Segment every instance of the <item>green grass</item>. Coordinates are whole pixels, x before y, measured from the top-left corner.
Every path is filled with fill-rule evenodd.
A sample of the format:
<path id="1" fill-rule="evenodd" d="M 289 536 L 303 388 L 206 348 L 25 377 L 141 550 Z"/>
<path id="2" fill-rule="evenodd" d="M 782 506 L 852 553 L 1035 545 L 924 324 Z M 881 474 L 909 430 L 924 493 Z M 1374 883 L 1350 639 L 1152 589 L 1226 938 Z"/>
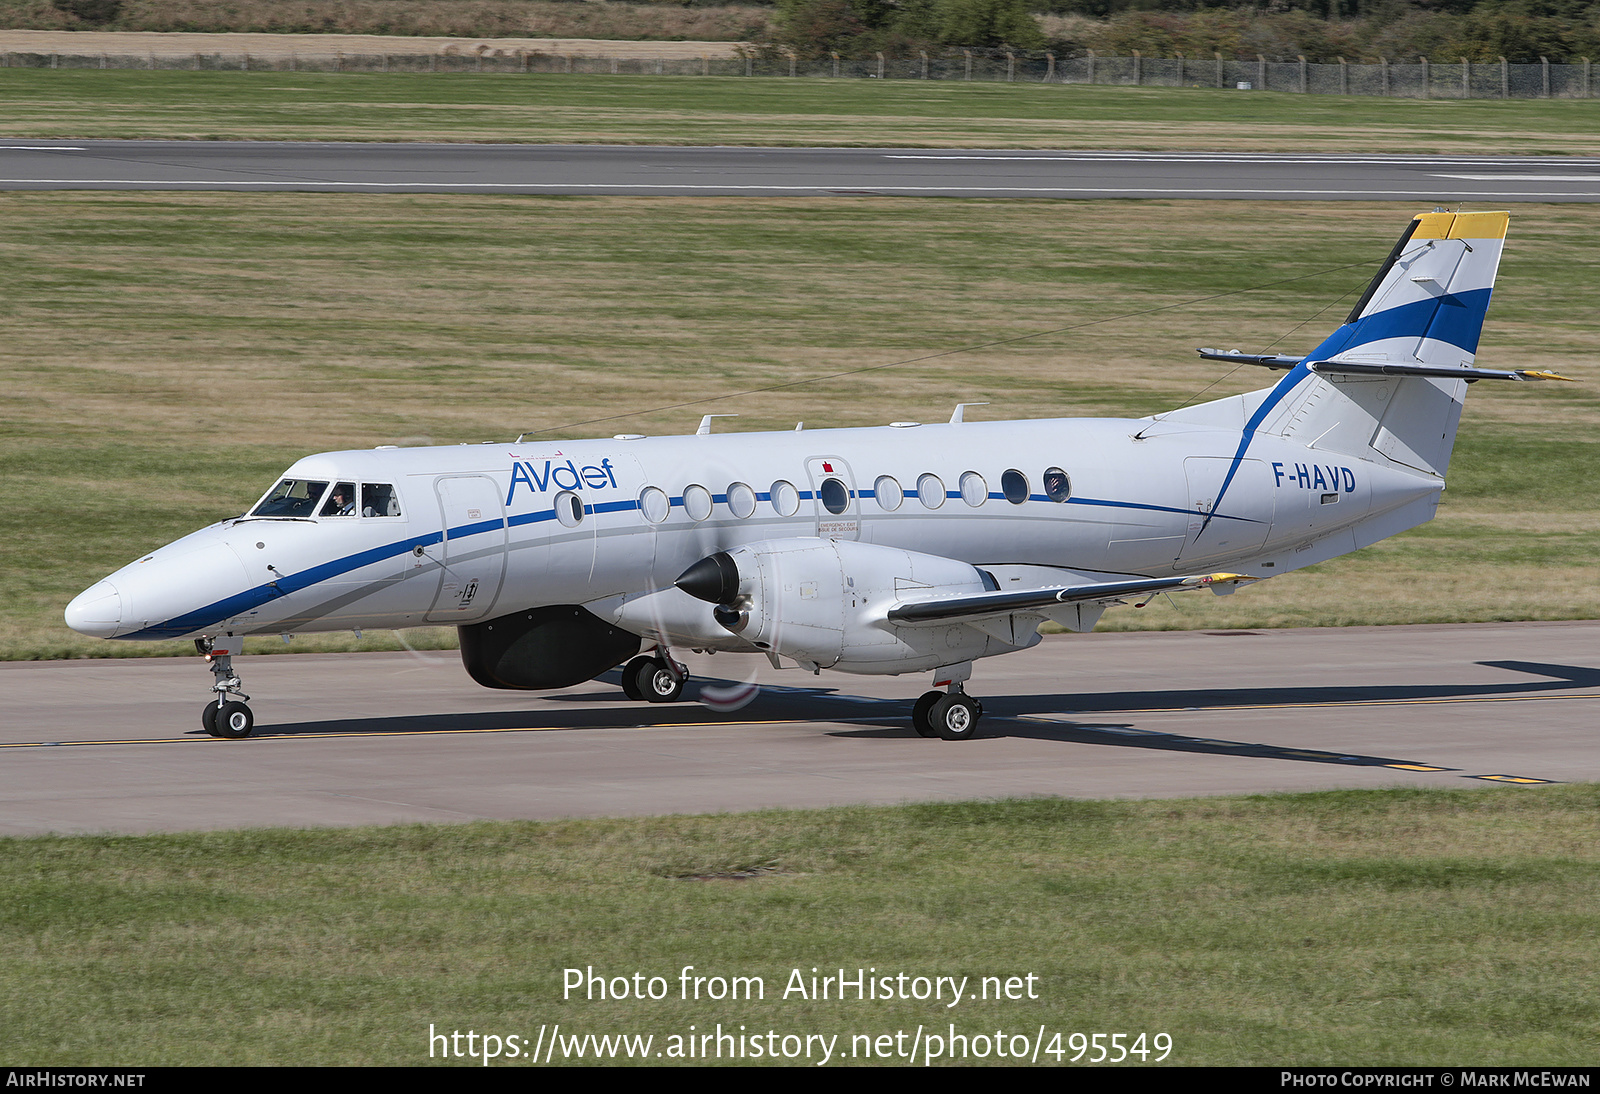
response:
<path id="1" fill-rule="evenodd" d="M 0 69 L 1 135 L 12 137 L 322 140 L 388 140 L 860 146 L 1094 148 L 1559 155 L 1600 153 L 1600 103 L 1586 100 L 1487 101 L 1397 100 L 1206 89 L 825 79 L 539 75 L 258 73 Z"/>
<path id="2" fill-rule="evenodd" d="M 981 418 L 1143 414 L 1270 384 L 1271 374 L 1198 361 L 1194 345 L 1306 348 L 1340 316 L 1411 211 L 1409 205 L 845 200 L 498 198 L 426 196 L 13 193 L 0 196 L 0 216 L 22 228 L 0 238 L 7 288 L 0 298 L 0 512 L 17 561 L 0 570 L 0 658 L 183 653 L 184 644 L 107 643 L 66 632 L 59 613 L 74 593 L 154 547 L 247 507 L 300 454 L 385 443 L 481 441 L 545 428 L 558 437 L 690 431 L 704 411 L 739 412 L 738 429 L 779 429 L 944 420 L 954 402 L 990 400 Z M 1476 385 L 1469 400 L 1440 518 L 1433 526 L 1343 559 L 1221 598 L 1178 598 L 1108 615 L 1102 627 L 1228 627 L 1600 617 L 1600 500 L 1582 486 L 1600 472 L 1594 384 Z M 1584 379 L 1597 376 L 1592 319 L 1600 278 L 1590 243 L 1600 232 L 1600 211 L 1585 205 L 1517 209 L 1480 360 L 1488 366 L 1548 366 Z M 1042 337 L 793 388 L 667 411 L 652 409 L 1047 330 Z M 385 634 L 261 642 L 260 650 L 396 647 Z M 412 644 L 449 645 L 450 632 L 419 632 Z"/>
<path id="3" fill-rule="evenodd" d="M 691 1025 L 849 1035 L 957 1027 L 958 1032 L 1168 1032 L 1176 1064 L 1525 1064 L 1587 1066 L 1593 1062 L 1600 976 L 1600 788 L 1580 785 L 1537 789 L 1356 791 L 1193 801 L 1116 802 L 1037 800 L 626 820 L 0 840 L 0 1021 L 7 1060 L 15 1065 L 412 1064 L 427 1062 L 428 1026 L 531 1037 L 557 1021 L 568 1034 L 649 1033 L 660 1043 Z M 791 969 L 922 975 L 1039 976 L 1037 1001 L 937 1003 L 781 999 Z M 563 969 L 591 967 L 608 977 L 638 972 L 668 978 L 675 997 L 656 1002 L 561 999 Z M 701 975 L 762 976 L 766 1000 L 740 1004 L 679 1001 L 677 974 L 687 964 Z"/>

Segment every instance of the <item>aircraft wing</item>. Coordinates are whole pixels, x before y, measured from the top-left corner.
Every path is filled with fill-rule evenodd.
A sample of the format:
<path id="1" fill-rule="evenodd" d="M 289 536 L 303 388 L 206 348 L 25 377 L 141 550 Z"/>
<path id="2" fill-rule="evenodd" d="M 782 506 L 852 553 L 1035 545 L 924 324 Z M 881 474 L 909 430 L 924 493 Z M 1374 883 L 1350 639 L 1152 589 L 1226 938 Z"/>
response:
<path id="1" fill-rule="evenodd" d="M 1087 602 L 1106 602 L 1167 591 L 1210 587 L 1217 591 L 1259 579 L 1241 574 L 1215 573 L 1211 574 L 1125 580 L 1073 586 L 1000 593 L 966 594 L 898 605 L 886 614 L 890 622 L 902 625 L 946 623 L 979 619 L 1022 611 L 1042 609 Z"/>

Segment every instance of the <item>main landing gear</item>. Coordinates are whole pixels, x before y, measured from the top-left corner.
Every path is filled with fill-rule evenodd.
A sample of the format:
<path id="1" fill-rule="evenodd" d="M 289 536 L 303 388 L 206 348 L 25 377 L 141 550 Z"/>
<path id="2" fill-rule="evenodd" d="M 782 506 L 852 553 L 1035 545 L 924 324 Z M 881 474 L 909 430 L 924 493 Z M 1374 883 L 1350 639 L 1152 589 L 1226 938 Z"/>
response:
<path id="1" fill-rule="evenodd" d="M 232 672 L 231 657 L 242 651 L 242 638 L 231 636 L 217 639 L 201 638 L 195 640 L 196 649 L 207 661 L 215 679 L 212 690 L 218 697 L 207 704 L 202 713 L 202 726 L 208 734 L 217 737 L 239 739 L 249 737 L 253 730 L 254 722 L 253 714 L 246 702 L 250 697 L 241 691 L 242 681 Z"/>
<path id="2" fill-rule="evenodd" d="M 949 683 L 946 691 L 930 690 L 918 699 L 913 709 L 912 724 L 918 734 L 926 738 L 939 738 L 952 741 L 969 740 L 978 736 L 978 724 L 983 712 L 981 703 L 965 694 L 962 682 Z"/>
<path id="3" fill-rule="evenodd" d="M 621 670 L 621 685 L 627 697 L 634 700 L 661 703 L 675 702 L 680 698 L 688 675 L 686 667 L 673 659 L 665 651 L 659 650 L 655 654 L 637 657 L 625 664 Z"/>

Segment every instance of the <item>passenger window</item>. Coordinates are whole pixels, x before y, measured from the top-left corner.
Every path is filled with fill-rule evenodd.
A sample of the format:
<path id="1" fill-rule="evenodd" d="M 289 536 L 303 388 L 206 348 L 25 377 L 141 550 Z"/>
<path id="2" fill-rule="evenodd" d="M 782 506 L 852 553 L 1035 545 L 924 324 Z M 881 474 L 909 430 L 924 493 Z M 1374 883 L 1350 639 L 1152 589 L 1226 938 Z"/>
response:
<path id="1" fill-rule="evenodd" d="M 706 520 L 712 513 L 712 497 L 706 488 L 697 484 L 693 484 L 685 488 L 683 496 L 683 502 L 686 514 L 693 520 L 698 521 Z"/>
<path id="2" fill-rule="evenodd" d="M 1009 469 L 1003 473 L 1001 482 L 1002 492 L 1007 500 L 1013 504 L 1019 505 L 1025 503 L 1029 496 L 1029 485 L 1026 476 L 1016 469 Z"/>
<path id="3" fill-rule="evenodd" d="M 553 502 L 554 513 L 562 525 L 573 528 L 582 522 L 584 515 L 584 506 L 580 497 L 575 493 L 568 491 L 563 491 L 556 496 Z"/>
<path id="4" fill-rule="evenodd" d="M 1071 487 L 1070 478 L 1064 470 L 1059 467 L 1051 467 L 1044 472 L 1043 483 L 1045 494 L 1053 502 L 1066 502 L 1071 495 Z"/>
<path id="5" fill-rule="evenodd" d="M 647 487 L 641 493 L 639 503 L 640 510 L 645 519 L 651 523 L 660 523 L 665 520 L 670 513 L 670 500 L 662 490 L 654 487 Z"/>
<path id="6" fill-rule="evenodd" d="M 839 480 L 835 478 L 830 478 L 823 481 L 819 490 L 819 495 L 825 509 L 832 514 L 842 514 L 849 506 L 849 492 L 846 486 Z"/>
<path id="7" fill-rule="evenodd" d="M 756 505 L 756 495 L 751 487 L 741 482 L 731 483 L 727 490 L 727 502 L 730 510 L 735 517 L 742 519 L 750 517 L 754 512 Z"/>
<path id="8" fill-rule="evenodd" d="M 397 517 L 401 515 L 401 509 L 393 487 L 389 484 L 363 483 L 362 488 L 361 512 L 364 517 Z"/>
<path id="9" fill-rule="evenodd" d="M 903 501 L 903 491 L 897 480 L 891 476 L 880 476 L 875 483 L 875 497 L 880 508 L 886 511 L 893 511 L 898 509 Z"/>
<path id="10" fill-rule="evenodd" d="M 936 509 L 944 504 L 946 493 L 942 480 L 937 475 L 926 473 L 919 477 L 917 485 L 919 499 L 926 508 Z"/>
<path id="11" fill-rule="evenodd" d="M 356 494 L 354 484 L 347 482 L 336 483 L 318 515 L 324 517 L 339 516 L 351 516 L 356 514 Z"/>
<path id="12" fill-rule="evenodd" d="M 796 487 L 791 483 L 785 480 L 777 480 L 772 485 L 770 491 L 770 499 L 773 509 L 781 516 L 793 516 L 798 511 L 799 503 L 799 495 Z"/>
<path id="13" fill-rule="evenodd" d="M 963 501 L 971 507 L 981 506 L 987 499 L 987 484 L 983 477 L 975 471 L 967 471 L 960 478 L 960 491 Z"/>

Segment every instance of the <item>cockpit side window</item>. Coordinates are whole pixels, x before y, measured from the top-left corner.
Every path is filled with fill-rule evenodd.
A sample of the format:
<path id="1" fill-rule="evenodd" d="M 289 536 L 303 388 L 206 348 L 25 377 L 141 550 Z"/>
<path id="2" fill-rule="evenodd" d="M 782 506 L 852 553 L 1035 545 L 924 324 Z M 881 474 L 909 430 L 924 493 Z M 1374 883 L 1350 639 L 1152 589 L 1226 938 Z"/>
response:
<path id="1" fill-rule="evenodd" d="M 309 518 L 315 513 L 317 502 L 328 485 L 327 481 L 284 479 L 248 515 L 256 517 L 286 517 Z"/>
<path id="2" fill-rule="evenodd" d="M 323 517 L 352 516 L 356 514 L 356 495 L 354 483 L 340 482 L 335 484 L 318 515 Z"/>
<path id="3" fill-rule="evenodd" d="M 361 514 L 366 517 L 397 517 L 402 515 L 398 499 L 393 486 L 389 484 L 363 483 L 361 494 Z"/>

